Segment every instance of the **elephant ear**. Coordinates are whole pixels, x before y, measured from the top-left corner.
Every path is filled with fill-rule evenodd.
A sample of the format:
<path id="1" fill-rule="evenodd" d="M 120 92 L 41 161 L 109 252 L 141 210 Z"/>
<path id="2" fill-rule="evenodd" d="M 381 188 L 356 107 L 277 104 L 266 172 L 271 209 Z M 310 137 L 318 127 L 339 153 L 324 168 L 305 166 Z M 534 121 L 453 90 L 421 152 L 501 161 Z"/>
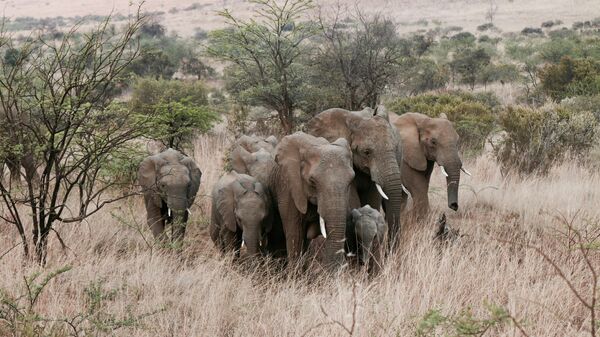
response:
<path id="1" fill-rule="evenodd" d="M 185 157 L 181 160 L 181 164 L 185 165 L 188 168 L 190 181 L 190 186 L 188 190 L 188 195 L 187 195 L 189 206 L 188 207 L 192 205 L 196 195 L 199 189 L 201 180 L 202 173 L 196 164 L 190 157 Z"/>
<path id="2" fill-rule="evenodd" d="M 388 114 L 384 105 L 381 104 L 377 106 L 374 113 L 374 116 L 379 116 L 383 118 L 389 122 L 390 120 Z"/>
<path id="3" fill-rule="evenodd" d="M 337 108 L 335 109 L 330 109 L 322 112 L 310 120 L 307 124 L 307 132 L 312 135 L 325 138 L 327 141 L 332 142 L 339 138 L 345 138 L 350 140 L 351 130 L 349 127 L 350 120 L 360 120 L 363 118 L 346 110 Z"/>
<path id="4" fill-rule="evenodd" d="M 138 181 L 141 187 L 145 190 L 149 190 L 154 188 L 157 182 L 157 176 L 158 166 L 156 162 L 156 156 L 149 156 L 142 161 L 138 170 Z"/>
<path id="5" fill-rule="evenodd" d="M 284 182 L 286 182 L 289 190 L 287 191 L 293 200 L 296 207 L 302 214 L 306 214 L 307 210 L 307 199 L 304 193 L 302 176 L 301 175 L 301 149 L 295 135 L 291 135 L 282 139 L 277 148 L 277 152 L 275 160 L 283 176 Z"/>
<path id="6" fill-rule="evenodd" d="M 399 132 L 402 148 L 402 158 L 412 168 L 419 171 L 425 171 L 427 167 L 427 160 L 420 143 L 420 134 L 417 122 L 411 114 L 404 114 L 396 120 L 395 125 Z"/>
<path id="7" fill-rule="evenodd" d="M 233 189 L 233 184 L 238 184 L 239 186 L 237 179 L 232 182 L 222 187 L 218 192 L 218 199 L 216 205 L 217 209 L 223 220 L 225 226 L 229 231 L 233 232 L 237 232 L 237 223 L 235 215 L 235 197 Z"/>
<path id="8" fill-rule="evenodd" d="M 273 146 L 274 149 L 277 145 L 278 141 L 276 137 L 274 136 L 270 136 L 264 140 L 269 143 Z"/>
<path id="9" fill-rule="evenodd" d="M 447 121 L 448 118 L 446 114 L 447 113 L 442 113 L 444 112 L 440 113 L 439 118 L 444 119 L 446 119 Z"/>
<path id="10" fill-rule="evenodd" d="M 241 146 L 236 145 L 234 149 L 231 154 L 231 163 L 232 169 L 238 173 L 249 174 L 248 166 L 253 160 L 251 153 Z"/>

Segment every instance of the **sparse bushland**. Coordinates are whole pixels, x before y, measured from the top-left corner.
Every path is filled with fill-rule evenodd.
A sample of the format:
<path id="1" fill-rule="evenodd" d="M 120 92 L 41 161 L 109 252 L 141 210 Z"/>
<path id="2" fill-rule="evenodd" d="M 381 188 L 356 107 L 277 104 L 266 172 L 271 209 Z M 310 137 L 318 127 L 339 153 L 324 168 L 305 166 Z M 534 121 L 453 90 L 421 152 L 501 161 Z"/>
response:
<path id="1" fill-rule="evenodd" d="M 493 325 L 483 336 L 523 336 L 509 317 L 514 317 L 528 336 L 590 336 L 590 312 L 566 284 L 566 278 L 587 303 L 591 302 L 592 276 L 580 250 L 584 250 L 594 262 L 598 257 L 596 236 L 599 230 L 600 175 L 572 163 L 565 163 L 552 169 L 547 178 L 503 178 L 497 165 L 485 155 L 466 162 L 474 177 L 464 179 L 460 194 L 462 207 L 458 213 L 447 214 L 449 223 L 467 236 L 442 248 L 433 241 L 433 228 L 406 224 L 407 231 L 399 251 L 390 256 L 382 272 L 373 279 L 348 271 L 334 277 L 321 276 L 289 278 L 266 266 L 243 268 L 218 255 L 208 237 L 205 217 L 211 206 L 205 195 L 222 171 L 215 158 L 219 158 L 228 144 L 224 135 L 203 135 L 195 143 L 194 159 L 203 166 L 203 181 L 197 204 L 193 209 L 183 251 L 179 255 L 155 248 L 142 217 L 144 205 L 139 197 L 93 215 L 84 226 L 61 225 L 55 228 L 68 246 L 63 248 L 56 240 L 50 244 L 48 264 L 44 275 L 67 265 L 70 270 L 52 279 L 40 294 L 35 310 L 45 327 L 62 326 L 69 332 L 71 328 L 60 320 L 87 316 L 93 303 L 87 289 L 100 301 L 101 315 L 106 324 L 127 321 L 128 325 L 114 331 L 98 331 L 96 335 L 138 336 L 163 335 L 252 335 L 345 336 L 352 327 L 354 336 L 407 336 L 441 334 L 472 336 L 457 328 Z M 0 279 L 1 294 L 13 298 L 25 293 L 23 278 L 42 270 L 35 266 L 22 267 L 22 257 L 17 249 L 9 250 L 16 242 L 14 229 L 0 223 L 0 269 L 3 275 L 15 275 Z M 444 181 L 442 175 L 433 174 L 432 203 L 437 214 L 445 204 Z M 564 274 L 564 280 L 556 268 L 534 249 L 540 248 Z M 583 237 L 582 242 L 563 220 L 561 213 Z M 8 322 L 0 318 L 0 331 L 10 331 Z M 431 319 L 435 311 L 443 321 Z M 84 321 L 80 327 L 90 327 L 91 321 Z M 574 195 L 587 195 L 582 200 Z"/>
<path id="2" fill-rule="evenodd" d="M 552 167 L 567 159 L 582 163 L 587 156 L 590 150 L 598 142 L 598 121 L 590 111 L 574 111 L 564 107 L 553 105 L 548 105 L 540 108 L 509 107 L 500 115 L 499 124 L 505 133 L 495 145 L 495 154 L 504 174 L 513 171 L 523 175 L 536 174 L 547 175 Z"/>

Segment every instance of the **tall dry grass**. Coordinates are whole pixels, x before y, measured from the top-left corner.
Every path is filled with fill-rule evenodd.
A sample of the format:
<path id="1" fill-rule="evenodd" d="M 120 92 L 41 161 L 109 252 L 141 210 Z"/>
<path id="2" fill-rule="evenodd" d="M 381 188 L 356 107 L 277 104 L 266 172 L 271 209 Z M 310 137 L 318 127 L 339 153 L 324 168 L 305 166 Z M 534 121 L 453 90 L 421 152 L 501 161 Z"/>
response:
<path id="1" fill-rule="evenodd" d="M 193 155 L 203 171 L 203 184 L 192 217 L 184 250 L 177 253 L 155 247 L 145 225 L 142 201 L 137 198 L 108 209 L 81 224 L 62 225 L 56 228 L 69 248 L 63 248 L 52 238 L 47 272 L 68 264 L 72 269 L 51 281 L 35 308 L 41 316 L 54 319 L 70 318 L 85 312 L 89 302 L 85 289 L 100 282 L 111 295 L 102 300 L 102 310 L 118 317 L 160 311 L 140 320 L 136 326 L 123 328 L 108 334 L 119 336 L 325 336 L 408 336 L 414 335 L 420 320 L 430 309 L 438 309 L 445 315 L 455 315 L 470 307 L 475 317 L 488 317 L 487 303 L 504 306 L 522 325 L 529 336 L 588 336 L 589 313 L 542 255 L 521 245 L 540 246 L 585 297 L 589 299 L 592 279 L 560 217 L 575 218 L 573 222 L 587 236 L 597 234 L 600 211 L 600 175 L 571 163 L 554 169 L 549 177 L 522 180 L 502 177 L 495 162 L 484 155 L 467 163 L 474 177 L 462 179 L 459 212 L 447 210 L 442 176 L 434 171 L 432 194 L 434 215 L 427 224 L 409 226 L 399 251 L 389 257 L 380 275 L 370 279 L 363 274 L 349 271 L 330 277 L 307 277 L 289 278 L 265 267 L 243 268 L 216 253 L 206 234 L 209 201 L 205 197 L 220 173 L 221 157 L 228 141 L 226 135 L 200 137 Z M 24 278 L 41 269 L 22 262 L 19 250 L 15 249 L 0 259 L 0 289 L 12 296 L 23 293 Z M 441 248 L 433 240 L 433 217 L 446 211 L 451 225 L 466 235 L 458 241 Z M 0 224 L 0 255 L 18 241 L 16 232 L 5 224 Z M 487 331 L 486 336 L 522 336 L 515 326 L 508 324 Z M 593 255 L 593 265 L 600 268 L 598 256 Z M 0 335 L 3 323 L 0 318 Z M 63 324 L 50 321 L 46 324 Z"/>

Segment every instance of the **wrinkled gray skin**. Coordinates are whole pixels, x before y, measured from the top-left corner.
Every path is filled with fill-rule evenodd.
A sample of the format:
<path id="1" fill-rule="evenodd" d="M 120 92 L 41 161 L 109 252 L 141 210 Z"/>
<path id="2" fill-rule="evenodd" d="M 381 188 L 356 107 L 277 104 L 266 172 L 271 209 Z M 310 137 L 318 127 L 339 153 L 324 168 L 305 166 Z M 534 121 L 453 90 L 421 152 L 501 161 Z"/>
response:
<path id="1" fill-rule="evenodd" d="M 318 138 L 299 131 L 283 138 L 276 148 L 276 165 L 270 177 L 272 189 L 282 221 L 285 236 L 288 259 L 293 267 L 306 246 L 310 231 L 319 230 L 319 215 L 323 218 L 327 238 L 324 249 L 326 267 L 332 271 L 345 264 L 344 248 L 346 221 L 349 210 L 348 196 L 354 173 L 352 166 L 352 155 L 347 141 L 341 138 L 332 143 L 323 138 Z"/>
<path id="2" fill-rule="evenodd" d="M 347 243 L 349 256 L 356 255 L 361 265 L 368 266 L 373 256 L 373 267 L 376 268 L 380 267 L 382 262 L 381 260 L 383 244 L 387 234 L 387 225 L 381 213 L 367 205 L 366 206 L 352 210 L 350 219 L 346 229 L 348 238 Z"/>
<path id="3" fill-rule="evenodd" d="M 387 115 L 381 106 L 376 109 L 367 109 L 354 112 L 337 108 L 324 111 L 314 117 L 307 125 L 307 132 L 313 135 L 323 137 L 330 141 L 334 140 L 340 137 L 347 140 L 352 151 L 354 168 L 356 175 L 353 183 L 360 199 L 359 205 L 352 204 L 352 208 L 369 205 L 375 209 L 381 209 L 382 198 L 376 188 L 376 184 L 380 185 L 389 199 L 384 203 L 386 218 L 390 231 L 390 243 L 394 243 L 396 237 L 400 232 L 400 213 L 402 201 L 405 197 L 403 193 L 400 169 L 398 163 L 401 158 L 402 150 L 399 137 L 390 123 Z"/>
<path id="4" fill-rule="evenodd" d="M 186 223 L 188 219 L 189 209 L 192 206 L 199 188 L 202 173 L 192 159 L 173 149 L 168 149 L 158 154 L 146 157 L 140 165 L 138 172 L 138 180 L 143 190 L 148 222 L 155 239 L 166 240 L 164 233 L 165 223 L 171 223 L 173 235 L 171 239 L 175 242 L 180 242 L 184 239 Z M 169 217 L 169 208 L 171 213 Z"/>
<path id="5" fill-rule="evenodd" d="M 261 147 L 243 147 L 238 140 L 232 149 L 230 156 L 233 170 L 238 173 L 244 173 L 256 178 L 259 182 L 265 186 L 271 195 L 270 176 L 275 166 L 275 154 L 268 152 L 265 148 L 269 146 Z M 269 233 L 268 242 L 270 243 L 262 250 L 274 257 L 285 257 L 286 253 L 285 238 L 278 210 L 274 201 L 272 201 L 273 224 L 272 229 Z M 259 148 L 256 152 L 249 152 L 246 148 L 254 149 Z M 274 139 L 274 137 L 270 137 L 266 139 Z"/>
<path id="6" fill-rule="evenodd" d="M 268 187 L 270 174 L 275 164 L 274 158 L 274 154 L 267 152 L 264 148 L 260 148 L 257 152 L 248 152 L 245 148 L 238 146 L 233 149 L 231 153 L 232 163 L 232 167 L 235 172 L 240 173 L 247 174 L 254 177 L 264 185 Z"/>
<path id="7" fill-rule="evenodd" d="M 440 118 L 432 118 L 419 113 L 406 113 L 399 116 L 390 112 L 390 120 L 397 130 L 402 142 L 402 158 L 399 162 L 401 169 L 403 183 L 410 193 L 413 200 L 413 206 L 416 217 L 421 218 L 427 214 L 429 210 L 428 190 L 431 174 L 436 163 L 444 168 L 448 175 L 446 178 L 448 207 L 456 211 L 459 207 L 458 200 L 458 193 L 462 164 L 458 148 L 459 137 L 452 124 L 443 114 Z"/>
<path id="8" fill-rule="evenodd" d="M 272 212 L 271 199 L 267 190 L 259 181 L 249 175 L 230 172 L 219 179 L 213 188 L 212 195 L 212 206 L 210 230 L 211 239 L 222 252 L 239 252 L 243 241 L 247 247 L 247 253 L 251 256 L 259 255 L 262 247 L 266 246 L 268 242 L 268 235 L 272 227 Z"/>

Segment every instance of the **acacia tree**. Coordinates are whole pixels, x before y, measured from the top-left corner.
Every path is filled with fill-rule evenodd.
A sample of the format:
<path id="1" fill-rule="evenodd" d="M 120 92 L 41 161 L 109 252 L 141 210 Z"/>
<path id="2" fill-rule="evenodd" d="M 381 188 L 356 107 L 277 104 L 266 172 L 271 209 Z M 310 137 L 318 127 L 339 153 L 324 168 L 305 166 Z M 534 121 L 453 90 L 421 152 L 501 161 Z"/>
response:
<path id="1" fill-rule="evenodd" d="M 415 61 L 411 54 L 409 41 L 401 39 L 397 33 L 395 23 L 379 14 L 369 17 L 357 10 L 354 14 L 350 15 L 339 6 L 336 10 L 328 19 L 321 13 L 318 20 L 320 25 L 322 42 L 318 47 L 318 53 L 315 60 L 317 77 L 320 81 L 319 87 L 335 87 L 337 92 L 342 94 L 342 106 L 352 110 L 357 110 L 366 106 L 375 107 L 379 102 L 380 97 L 386 86 L 392 83 L 402 71 L 404 66 Z"/>
<path id="2" fill-rule="evenodd" d="M 305 81 L 302 80 L 305 70 L 300 60 L 307 54 L 307 39 L 316 33 L 314 24 L 299 22 L 308 9 L 312 8 L 312 0 L 286 0 L 279 3 L 275 0 L 253 0 L 249 2 L 259 5 L 254 13 L 258 18 L 244 21 L 234 17 L 227 9 L 219 14 L 227 21 L 228 28 L 214 32 L 210 36 L 208 52 L 212 56 L 231 64 L 225 71 L 227 89 L 240 103 L 262 106 L 277 111 L 284 132 L 288 134 L 292 132 L 294 127 L 294 110 L 299 107 L 305 94 Z"/>
<path id="3" fill-rule="evenodd" d="M 110 172 L 110 163 L 117 159 L 129 158 L 129 142 L 146 132 L 144 122 L 136 121 L 127 109 L 113 103 L 112 88 L 115 80 L 137 55 L 139 50 L 135 35 L 145 19 L 138 9 L 137 15 L 119 32 L 113 29 L 108 18 L 91 31 L 80 34 L 76 26 L 59 41 L 46 41 L 43 36 L 34 37 L 24 44 L 17 44 L 4 32 L 0 33 L 0 50 L 17 50 L 9 65 L 4 59 L 0 67 L 0 106 L 11 137 L 17 139 L 20 146 L 3 146 L 0 150 L 4 155 L 15 155 L 15 151 L 25 152 L 32 157 L 37 178 L 25 177 L 25 185 L 7 183 L 0 180 L 1 219 L 16 226 L 21 238 L 23 251 L 26 258 L 30 256 L 29 241 L 34 245 L 35 259 L 39 264 L 45 264 L 49 236 L 57 223 L 73 223 L 80 222 L 110 203 L 123 198 L 111 196 L 108 191 L 119 182 Z M 31 238 L 25 231 L 31 226 Z"/>

